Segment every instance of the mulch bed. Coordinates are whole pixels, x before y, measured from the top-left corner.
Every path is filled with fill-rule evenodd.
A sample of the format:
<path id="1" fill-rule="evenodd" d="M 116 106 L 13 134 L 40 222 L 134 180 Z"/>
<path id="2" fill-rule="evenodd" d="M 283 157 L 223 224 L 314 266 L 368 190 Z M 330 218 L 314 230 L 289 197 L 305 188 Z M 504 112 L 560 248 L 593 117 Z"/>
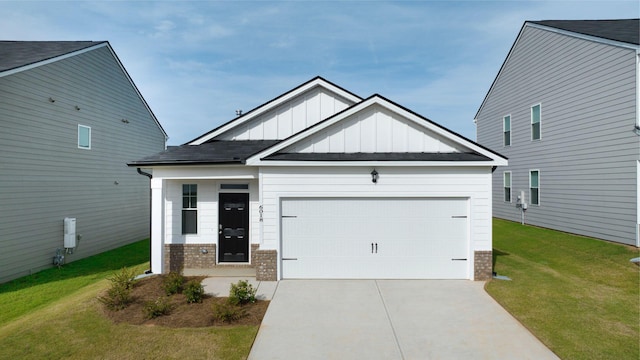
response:
<path id="1" fill-rule="evenodd" d="M 163 276 L 152 276 L 135 282 L 132 292 L 134 302 L 124 309 L 117 311 L 110 310 L 103 306 L 103 314 L 115 323 L 126 323 L 135 325 L 156 326 L 161 326 L 177 328 L 204 327 L 238 325 L 260 325 L 270 301 L 259 301 L 242 306 L 247 315 L 232 323 L 227 323 L 216 320 L 213 315 L 213 307 L 215 303 L 226 302 L 227 298 L 206 296 L 201 303 L 187 303 L 185 295 L 177 294 L 167 297 L 162 287 Z M 146 318 L 144 306 L 148 301 L 154 301 L 160 297 L 167 298 L 172 306 L 172 310 L 169 314 L 150 319 Z M 186 281 L 197 279 L 201 282 L 205 277 L 185 277 Z"/>

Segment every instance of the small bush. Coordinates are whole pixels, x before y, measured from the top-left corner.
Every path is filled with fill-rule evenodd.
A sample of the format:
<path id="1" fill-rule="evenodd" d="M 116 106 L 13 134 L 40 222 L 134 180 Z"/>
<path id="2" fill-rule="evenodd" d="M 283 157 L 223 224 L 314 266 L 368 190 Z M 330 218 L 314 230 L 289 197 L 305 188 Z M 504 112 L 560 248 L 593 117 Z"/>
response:
<path id="1" fill-rule="evenodd" d="M 229 297 L 228 300 L 231 304 L 238 305 L 243 305 L 249 303 L 255 303 L 256 299 L 255 297 L 256 291 L 251 284 L 249 284 L 247 280 L 241 280 L 235 284 L 231 284 Z"/>
<path id="2" fill-rule="evenodd" d="M 107 291 L 106 296 L 101 296 L 97 299 L 110 309 L 115 311 L 125 309 L 133 300 L 131 293 L 132 288 L 133 288 L 135 273 L 133 269 L 123 268 L 107 279 L 111 282 L 111 286 Z"/>
<path id="3" fill-rule="evenodd" d="M 134 279 L 136 274 L 133 269 L 126 268 L 122 268 L 121 270 L 113 274 L 113 275 L 107 279 L 114 285 L 120 286 L 127 289 L 133 289 Z"/>
<path id="4" fill-rule="evenodd" d="M 152 319 L 161 316 L 169 314 L 171 310 L 171 305 L 166 298 L 162 297 L 158 297 L 155 301 L 149 301 L 145 304 L 144 309 L 145 314 L 147 319 Z"/>
<path id="5" fill-rule="evenodd" d="M 215 303 L 213 306 L 213 315 L 215 319 L 223 322 L 230 323 L 238 320 L 247 315 L 244 309 L 236 305 L 232 304 L 228 302 L 223 302 L 221 303 Z"/>
<path id="6" fill-rule="evenodd" d="M 196 280 L 190 280 L 185 286 L 183 293 L 186 297 L 188 303 L 201 303 L 204 296 L 204 289 L 200 282 Z"/>
<path id="7" fill-rule="evenodd" d="M 182 292 L 185 279 L 183 275 L 177 272 L 171 272 L 165 276 L 162 283 L 163 288 L 168 296 Z"/>

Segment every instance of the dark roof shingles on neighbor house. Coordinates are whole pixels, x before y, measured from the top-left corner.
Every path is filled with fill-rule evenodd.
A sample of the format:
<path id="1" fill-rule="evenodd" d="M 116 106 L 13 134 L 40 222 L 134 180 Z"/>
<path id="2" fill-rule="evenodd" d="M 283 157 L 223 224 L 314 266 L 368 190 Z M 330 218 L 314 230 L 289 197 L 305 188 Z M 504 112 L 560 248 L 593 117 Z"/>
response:
<path id="1" fill-rule="evenodd" d="M 105 41 L 11 41 L 0 41 L 0 72 L 5 71 L 40 62 L 100 44 L 107 42 Z"/>
<path id="2" fill-rule="evenodd" d="M 556 20 L 528 21 L 531 23 L 555 28 L 582 34 L 631 44 L 640 45 L 640 19 L 621 19 L 619 20 Z"/>

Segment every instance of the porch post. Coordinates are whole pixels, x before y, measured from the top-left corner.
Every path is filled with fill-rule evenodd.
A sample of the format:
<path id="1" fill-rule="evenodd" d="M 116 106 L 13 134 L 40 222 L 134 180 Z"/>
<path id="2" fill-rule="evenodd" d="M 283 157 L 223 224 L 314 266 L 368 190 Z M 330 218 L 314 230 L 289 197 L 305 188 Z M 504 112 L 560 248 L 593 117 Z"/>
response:
<path id="1" fill-rule="evenodd" d="M 151 264 L 151 269 L 152 273 L 157 274 L 163 273 L 164 267 L 164 245 L 163 222 L 164 205 L 163 178 L 153 178 L 151 181 L 151 192 L 152 196 L 151 211 Z"/>

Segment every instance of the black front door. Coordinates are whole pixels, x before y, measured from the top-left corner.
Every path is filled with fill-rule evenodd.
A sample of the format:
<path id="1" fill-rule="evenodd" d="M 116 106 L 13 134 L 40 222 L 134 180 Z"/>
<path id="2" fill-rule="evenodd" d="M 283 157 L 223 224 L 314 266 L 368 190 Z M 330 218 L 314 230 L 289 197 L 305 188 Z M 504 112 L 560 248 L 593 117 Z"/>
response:
<path id="1" fill-rule="evenodd" d="M 218 262 L 248 262 L 249 258 L 249 194 L 245 193 L 219 193 L 219 221 Z"/>

